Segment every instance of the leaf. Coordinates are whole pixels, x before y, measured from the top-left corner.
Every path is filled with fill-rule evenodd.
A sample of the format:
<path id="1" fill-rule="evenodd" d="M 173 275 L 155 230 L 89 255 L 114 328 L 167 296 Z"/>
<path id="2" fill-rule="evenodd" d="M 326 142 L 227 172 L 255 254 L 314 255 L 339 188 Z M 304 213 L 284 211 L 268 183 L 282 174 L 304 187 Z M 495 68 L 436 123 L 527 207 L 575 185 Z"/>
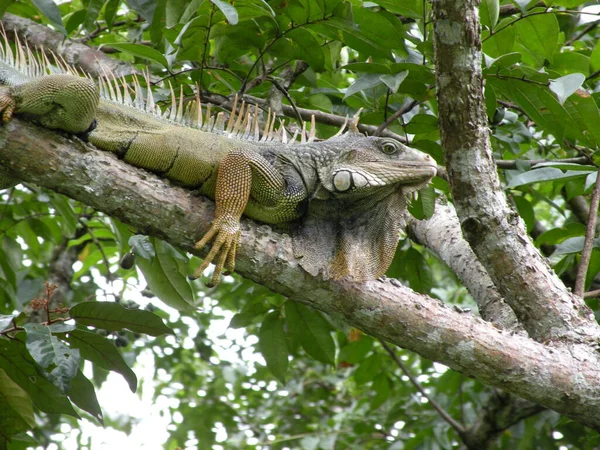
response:
<path id="1" fill-rule="evenodd" d="M 593 166 L 583 165 L 575 163 L 571 163 L 559 162 L 548 161 L 548 162 L 539 163 L 532 167 L 532 169 L 536 169 L 544 167 L 551 167 L 559 169 L 569 171 L 567 170 L 582 171 L 595 172 L 599 169 Z"/>
<path id="2" fill-rule="evenodd" d="M 408 71 L 403 71 L 395 74 L 385 75 L 381 75 L 380 78 L 382 82 L 386 84 L 392 93 L 396 93 L 401 83 L 402 83 L 409 73 Z"/>
<path id="3" fill-rule="evenodd" d="M 116 303 L 110 302 L 81 302 L 70 309 L 70 316 L 79 324 L 104 329 L 111 331 L 119 331 L 128 329 L 134 332 L 147 334 L 153 336 L 159 336 L 165 334 L 175 334 L 170 328 L 165 325 L 160 317 L 148 311 L 127 309 Z"/>
<path id="4" fill-rule="evenodd" d="M 544 167 L 542 168 L 533 170 L 519 174 L 512 178 L 508 184 L 508 187 L 519 187 L 541 182 L 561 180 L 563 181 L 586 176 L 590 173 L 586 171 L 568 171 L 564 172 L 558 169 L 551 167 Z"/>
<path id="5" fill-rule="evenodd" d="M 331 328 L 328 322 L 320 313 L 293 301 L 286 301 L 285 306 L 286 320 L 290 330 L 295 337 L 301 344 L 305 351 L 313 358 L 321 362 L 333 365 L 335 360 L 335 344 L 331 334 Z"/>
<path id="6" fill-rule="evenodd" d="M 379 74 L 366 74 L 357 79 L 351 86 L 347 88 L 345 93 L 344 98 L 345 99 L 354 94 L 365 90 L 370 89 L 382 84 L 381 78 Z"/>
<path id="7" fill-rule="evenodd" d="M 532 58 L 537 67 L 542 67 L 545 60 L 552 62 L 552 57 L 557 46 L 560 31 L 558 23 L 554 14 L 538 14 L 528 16 L 514 24 L 518 37 L 518 41 L 527 54 Z"/>
<path id="8" fill-rule="evenodd" d="M 354 371 L 353 377 L 357 384 L 363 384 L 374 379 L 381 371 L 383 363 L 383 359 L 382 355 L 378 354 L 373 354 L 368 357 L 361 362 L 358 368 Z"/>
<path id="9" fill-rule="evenodd" d="M 56 27 L 59 31 L 66 35 L 66 31 L 63 24 L 61 15 L 56 4 L 53 0 L 31 0 L 32 2 L 44 16 L 46 16 L 52 25 Z"/>
<path id="10" fill-rule="evenodd" d="M 142 44 L 124 43 L 106 43 L 101 46 L 106 46 L 126 53 L 149 61 L 155 62 L 161 65 L 165 68 L 169 67 L 168 61 L 162 53 L 155 49 Z"/>
<path id="11" fill-rule="evenodd" d="M 22 327 L 27 331 L 26 346 L 30 354 L 41 367 L 49 371 L 50 380 L 65 393 L 70 389 L 70 383 L 77 373 L 80 359 L 80 355 L 78 349 L 71 349 L 52 335 L 49 327 L 41 324 L 26 324 Z"/>
<path id="12" fill-rule="evenodd" d="M 166 304 L 182 312 L 188 312 L 195 311 L 193 293 L 186 275 L 188 269 L 186 259 L 181 256 L 173 247 L 161 240 L 153 239 L 156 254 L 152 260 L 142 257 L 136 260 L 138 266 L 144 275 L 149 288 L 158 298 Z M 141 256 L 136 245 L 134 252 L 137 256 Z"/>
<path id="13" fill-rule="evenodd" d="M 340 350 L 338 359 L 349 364 L 356 364 L 363 360 L 372 348 L 373 344 L 373 338 L 367 335 L 363 335 L 357 340 L 351 342 Z"/>
<path id="14" fill-rule="evenodd" d="M 14 317 L 13 315 L 1 315 L 0 313 L 0 332 L 4 330 L 10 326 Z"/>
<path id="15" fill-rule="evenodd" d="M 46 413 L 53 414 L 66 414 L 79 418 L 66 396 L 63 395 L 56 386 L 47 380 L 42 370 L 35 362 L 27 351 L 25 344 L 17 340 L 11 340 L 0 338 L 0 368 L 4 370 L 10 378 L 29 394 L 35 406 Z"/>
<path id="16" fill-rule="evenodd" d="M 135 254 L 143 258 L 150 260 L 154 258 L 156 254 L 154 246 L 150 240 L 149 236 L 141 235 L 134 235 L 129 239 L 128 244 L 134 251 Z"/>
<path id="17" fill-rule="evenodd" d="M 395 0 L 374 0 L 374 2 L 382 6 L 388 11 L 408 18 L 419 19 L 423 19 L 424 15 L 424 11 L 423 4 L 422 0 L 405 0 L 401 1 Z"/>
<path id="18" fill-rule="evenodd" d="M 266 362 L 268 368 L 275 377 L 283 384 L 285 384 L 285 377 L 288 365 L 288 350 L 283 326 L 284 322 L 280 316 L 279 311 L 273 311 L 266 316 L 261 326 L 259 334 L 259 348 Z"/>
<path id="19" fill-rule="evenodd" d="M 51 194 L 51 203 L 53 207 L 57 210 L 60 215 L 63 229 L 68 236 L 74 236 L 77 229 L 78 223 L 78 219 L 76 214 L 70 202 L 67 198 L 62 196 L 58 194 Z"/>
<path id="20" fill-rule="evenodd" d="M 481 24 L 486 27 L 490 29 L 494 29 L 498 22 L 499 16 L 499 0 L 482 0 L 480 6 L 480 12 Z"/>
<path id="21" fill-rule="evenodd" d="M 80 370 L 78 370 L 76 375 L 71 382 L 71 388 L 69 392 L 69 397 L 77 406 L 90 414 L 95 418 L 103 425 L 103 417 L 101 409 L 97 399 L 93 384 L 86 378 Z"/>
<path id="22" fill-rule="evenodd" d="M 66 335 L 63 339 L 73 348 L 79 349 L 81 357 L 106 370 L 116 372 L 122 375 L 127 382 L 131 391 L 136 393 L 137 387 L 137 378 L 135 374 L 127 364 L 118 350 L 112 341 L 96 333 L 80 330 L 73 330 Z"/>
<path id="23" fill-rule="evenodd" d="M 585 75 L 578 73 L 574 73 L 558 78 L 559 79 L 550 80 L 549 89 L 554 92 L 557 96 L 560 104 L 564 104 L 565 100 L 582 86 L 585 80 Z"/>
<path id="24" fill-rule="evenodd" d="M 148 22 L 151 23 L 153 18 L 156 7 L 156 0 L 126 0 L 126 1 L 130 8 L 136 12 L 141 16 Z"/>
<path id="25" fill-rule="evenodd" d="M 28 430 L 35 426 L 35 420 L 31 398 L 20 386 L 10 379 L 4 370 L 0 369 L 0 436 L 8 439 L 15 435 Z"/>
<path id="26" fill-rule="evenodd" d="M 519 214 L 525 223 L 527 231 L 529 234 L 533 229 L 535 225 L 535 215 L 533 207 L 531 203 L 526 199 L 522 196 L 514 196 L 512 199 L 516 206 Z"/>
<path id="27" fill-rule="evenodd" d="M 217 6 L 219 9 L 225 16 L 228 22 L 232 25 L 236 25 L 238 22 L 238 14 L 235 7 L 224 1 L 220 0 L 210 0 L 213 4 Z"/>

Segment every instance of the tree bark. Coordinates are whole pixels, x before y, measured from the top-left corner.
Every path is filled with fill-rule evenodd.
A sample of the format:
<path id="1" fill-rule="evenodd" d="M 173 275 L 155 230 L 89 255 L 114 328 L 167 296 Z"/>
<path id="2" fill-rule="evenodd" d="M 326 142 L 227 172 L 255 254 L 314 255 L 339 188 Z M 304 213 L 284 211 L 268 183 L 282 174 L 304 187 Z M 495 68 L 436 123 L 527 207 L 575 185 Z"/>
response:
<path id="1" fill-rule="evenodd" d="M 293 299 L 320 310 L 376 337 L 381 338 L 492 385 L 560 412 L 588 426 L 600 431 L 600 360 L 595 349 L 588 345 L 568 343 L 551 347 L 499 329 L 467 313 L 460 313 L 432 298 L 418 294 L 392 280 L 378 280 L 360 284 L 347 281 L 324 281 L 305 272 L 293 257 L 290 238 L 246 219 L 243 223 L 242 243 L 237 260 L 237 267 L 240 274 Z M 159 237 L 188 251 L 201 234 L 208 229 L 215 208 L 212 202 L 183 189 L 171 186 L 153 175 L 119 161 L 110 154 L 20 120 L 15 120 L 0 128 L 0 163 L 16 177 L 66 195 L 128 223 L 143 233 Z"/>

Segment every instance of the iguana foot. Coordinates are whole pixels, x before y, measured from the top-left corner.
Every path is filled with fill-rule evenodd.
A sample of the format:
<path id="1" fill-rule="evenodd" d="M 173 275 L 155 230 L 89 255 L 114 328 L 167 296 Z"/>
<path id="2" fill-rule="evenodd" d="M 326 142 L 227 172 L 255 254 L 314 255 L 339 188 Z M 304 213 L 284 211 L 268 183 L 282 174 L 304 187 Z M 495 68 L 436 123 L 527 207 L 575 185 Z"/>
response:
<path id="1" fill-rule="evenodd" d="M 208 285 L 210 287 L 215 286 L 219 281 L 224 268 L 229 272 L 233 272 L 235 267 L 235 258 L 241 235 L 239 219 L 229 216 L 222 216 L 215 219 L 210 229 L 194 247 L 199 250 L 214 239 L 211 249 L 201 265 L 195 272 L 193 278 L 195 279 L 200 277 L 209 264 L 216 260 L 215 267 L 211 281 Z"/>
<path id="2" fill-rule="evenodd" d="M 12 117 L 16 109 L 16 102 L 7 89 L 0 89 L 0 110 L 2 122 L 7 123 Z"/>

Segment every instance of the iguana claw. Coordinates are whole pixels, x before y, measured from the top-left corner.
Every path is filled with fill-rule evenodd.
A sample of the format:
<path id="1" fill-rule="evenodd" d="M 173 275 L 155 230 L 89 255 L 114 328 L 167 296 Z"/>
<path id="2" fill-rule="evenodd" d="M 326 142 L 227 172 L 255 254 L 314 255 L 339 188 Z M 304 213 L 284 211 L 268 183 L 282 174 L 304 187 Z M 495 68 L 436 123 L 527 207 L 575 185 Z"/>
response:
<path id="1" fill-rule="evenodd" d="M 211 249 L 200 266 L 195 272 L 193 278 L 199 278 L 203 272 L 216 258 L 215 267 L 209 287 L 215 286 L 219 281 L 224 268 L 229 272 L 233 272 L 235 267 L 235 258 L 241 235 L 240 224 L 238 219 L 225 215 L 214 220 L 210 230 L 194 246 L 197 250 L 202 248 L 214 239 Z"/>
<path id="2" fill-rule="evenodd" d="M 7 89 L 0 89 L 0 110 L 2 122 L 7 123 L 12 117 L 16 109 L 16 103 L 14 99 L 10 94 Z"/>

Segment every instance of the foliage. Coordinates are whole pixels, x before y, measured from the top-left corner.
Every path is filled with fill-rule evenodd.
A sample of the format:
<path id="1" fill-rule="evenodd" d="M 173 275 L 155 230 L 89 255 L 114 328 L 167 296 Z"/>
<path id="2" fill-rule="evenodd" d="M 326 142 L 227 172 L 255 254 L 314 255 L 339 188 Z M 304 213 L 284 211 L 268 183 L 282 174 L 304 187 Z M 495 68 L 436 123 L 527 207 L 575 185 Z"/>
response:
<path id="1" fill-rule="evenodd" d="M 134 421 L 103 417 L 95 391 L 106 379 L 106 371 L 117 372 L 134 392 L 138 378 L 129 366 L 145 352 L 153 354 L 155 399 L 174 398 L 163 413 L 171 419 L 165 449 L 188 446 L 238 448 L 269 444 L 269 448 L 331 449 L 336 448 L 448 448 L 458 446 L 459 437 L 376 340 L 245 280 L 233 276 L 211 291 L 197 281 L 189 284 L 183 276 L 199 264 L 164 242 L 139 236 L 120 222 L 73 201 L 28 184 L 0 193 L 0 448 L 26 448 L 32 440 L 42 447 L 62 438 L 55 430 L 78 426 L 69 417 L 90 417 L 109 427 L 129 431 Z M 196 83 L 209 98 L 224 98 L 238 92 L 286 104 L 348 117 L 361 110 L 362 125 L 383 125 L 444 164 L 438 129 L 428 5 L 420 0 L 253 0 L 229 2 L 218 0 L 77 0 L 60 2 L 33 0 L 0 3 L 0 10 L 34 19 L 139 67 L 190 95 Z M 600 69 L 600 33 L 595 24 L 581 22 L 584 1 L 551 1 L 552 8 L 539 7 L 537 2 L 516 2 L 521 10 L 504 0 L 483 0 L 481 7 L 486 105 L 496 159 L 503 162 L 506 190 L 533 237 L 567 285 L 571 284 L 586 228 L 573 208 L 573 199 L 589 193 L 596 181 L 600 132 L 597 80 Z M 435 401 L 454 418 L 469 425 L 481 414 L 481 407 L 496 394 L 478 382 L 400 349 L 399 358 Z M 474 304 L 449 269 L 424 248 L 403 239 L 389 273 L 417 290 L 458 306 L 470 307 Z M 583 427 L 546 410 L 501 434 L 497 448 L 596 448 L 599 439 Z M 448 184 L 440 177 L 411 208 L 416 217 L 430 217 L 435 195 L 449 194 Z M 594 249 L 586 286 L 594 288 L 600 268 L 600 252 Z M 317 124 L 320 137 L 332 136 L 338 129 L 325 119 Z M 168 90 L 161 83 L 156 86 L 158 100 L 169 100 Z M 588 159 L 564 162 L 555 161 L 583 156 Z M 590 300 L 589 305 L 598 313 L 598 301 Z M 60 286 L 51 299 L 53 284 Z M 78 448 L 91 448 L 81 440 Z"/>

